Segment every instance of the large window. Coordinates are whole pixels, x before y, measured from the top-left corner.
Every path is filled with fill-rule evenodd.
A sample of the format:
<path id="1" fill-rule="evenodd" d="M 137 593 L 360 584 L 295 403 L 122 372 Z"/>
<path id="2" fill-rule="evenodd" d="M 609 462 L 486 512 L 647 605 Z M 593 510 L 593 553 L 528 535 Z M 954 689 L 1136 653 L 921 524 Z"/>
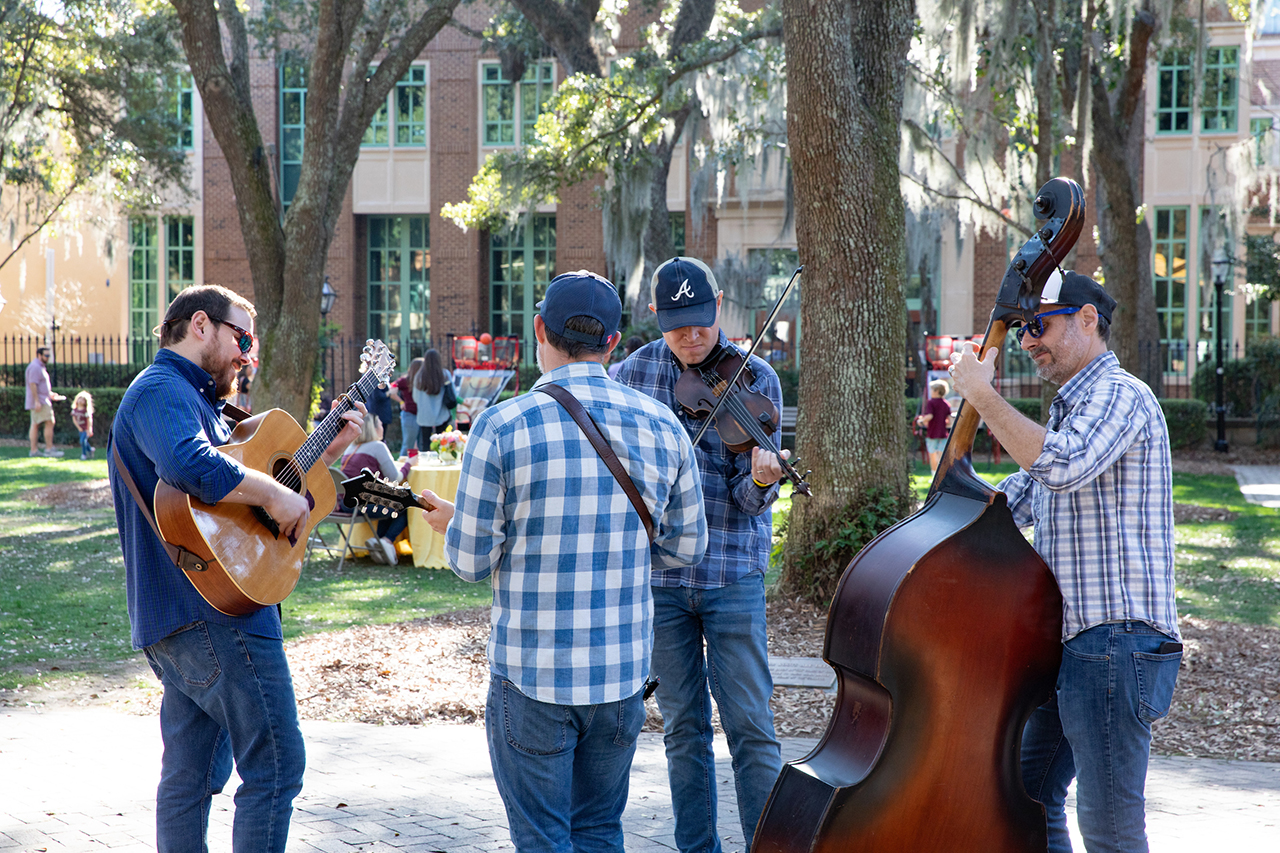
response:
<path id="1" fill-rule="evenodd" d="M 1185 207 L 1157 207 L 1155 213 L 1154 256 L 1154 277 L 1155 301 L 1160 330 L 1161 343 L 1169 348 L 1165 369 L 1183 373 L 1185 369 L 1185 352 L 1187 337 L 1187 262 L 1189 241 L 1188 232 L 1189 209 Z"/>
<path id="2" fill-rule="evenodd" d="M 148 363 L 156 350 L 152 331 L 159 323 L 159 232 L 157 219 L 150 217 L 131 217 L 129 221 L 129 273 L 131 358 L 134 363 Z"/>
<path id="3" fill-rule="evenodd" d="M 286 210 L 291 203 L 299 183 L 304 146 L 305 113 L 307 86 L 307 70 L 305 65 L 297 62 L 287 62 L 281 67 L 280 110 L 280 172 L 282 204 Z"/>
<path id="4" fill-rule="evenodd" d="M 189 74 L 180 74 L 172 78 L 170 84 L 171 108 L 180 128 L 176 142 L 177 147 L 188 150 L 193 148 L 195 123 L 194 110 L 193 80 Z"/>
<path id="5" fill-rule="evenodd" d="M 149 362 L 154 354 L 156 341 L 152 333 L 172 300 L 182 290 L 196 283 L 196 256 L 194 218 L 189 216 L 168 216 L 163 218 L 140 216 L 129 218 L 129 252 L 130 336 L 133 342 L 131 357 L 135 362 Z"/>
<path id="6" fill-rule="evenodd" d="M 1237 127 L 1237 112 L 1239 64 L 1239 48 L 1234 47 L 1211 47 L 1206 49 L 1204 67 L 1204 87 L 1202 109 L 1202 129 L 1206 131 L 1235 131 Z"/>
<path id="7" fill-rule="evenodd" d="M 427 95 L 426 90 L 426 66 L 417 65 L 410 68 L 388 96 L 388 103 L 384 103 L 365 132 L 361 145 L 369 147 L 385 147 L 393 140 L 396 147 L 425 147 L 427 139 L 426 120 Z M 394 108 L 394 132 L 392 128 L 392 104 Z"/>
<path id="8" fill-rule="evenodd" d="M 1193 72 L 1190 52 L 1185 50 L 1169 50 L 1162 56 L 1158 69 L 1158 94 L 1156 114 L 1158 133 L 1188 133 L 1191 129 L 1191 99 Z"/>
<path id="9" fill-rule="evenodd" d="M 517 335 L 522 341 L 522 348 L 530 359 L 533 353 L 533 317 L 537 312 L 536 303 L 542 299 L 550 280 L 556 275 L 555 240 L 556 218 L 550 215 L 534 215 L 528 224 L 522 223 L 508 230 L 491 236 L 491 294 L 492 330 L 495 335 Z"/>
<path id="10" fill-rule="evenodd" d="M 424 216 L 376 216 L 368 218 L 368 325 L 370 337 L 383 340 L 396 356 L 399 363 L 407 366 L 410 359 L 426 351 L 430 337 L 429 298 L 430 290 L 429 218 Z"/>
<path id="11" fill-rule="evenodd" d="M 483 65 L 482 78 L 483 139 L 486 146 L 504 146 L 530 143 L 533 139 L 534 125 L 554 91 L 554 67 L 552 62 L 542 62 L 529 65 L 517 86 L 505 78 L 501 65 L 493 63 Z"/>
<path id="12" fill-rule="evenodd" d="M 184 289 L 195 283 L 195 257 L 194 218 L 189 216 L 165 217 L 165 249 L 167 261 L 165 271 L 168 296 L 166 302 L 166 306 Z"/>

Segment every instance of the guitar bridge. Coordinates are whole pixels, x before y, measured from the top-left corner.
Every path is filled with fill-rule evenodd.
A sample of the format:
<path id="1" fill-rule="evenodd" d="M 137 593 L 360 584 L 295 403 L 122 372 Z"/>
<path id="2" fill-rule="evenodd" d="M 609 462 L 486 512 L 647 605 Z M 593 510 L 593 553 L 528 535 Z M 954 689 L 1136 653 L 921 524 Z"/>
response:
<path id="1" fill-rule="evenodd" d="M 278 539 L 280 534 L 280 529 L 278 524 L 262 506 L 252 506 L 251 509 L 254 515 L 257 519 L 272 535 L 274 539 Z"/>

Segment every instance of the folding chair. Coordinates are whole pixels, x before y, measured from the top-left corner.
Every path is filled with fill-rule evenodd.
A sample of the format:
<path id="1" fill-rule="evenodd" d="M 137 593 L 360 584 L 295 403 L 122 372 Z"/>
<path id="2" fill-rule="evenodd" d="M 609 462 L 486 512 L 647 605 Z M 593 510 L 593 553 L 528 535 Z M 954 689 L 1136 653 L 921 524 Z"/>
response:
<path id="1" fill-rule="evenodd" d="M 360 513 L 358 504 L 351 512 L 332 512 L 318 523 L 312 531 L 308 541 L 304 569 L 309 565 L 312 553 L 316 549 L 323 550 L 332 557 L 336 552 L 340 557 L 338 571 L 342 570 L 347 555 L 350 551 L 350 540 L 356 524 L 368 520 Z M 323 525 L 332 523 L 337 526 L 338 543 L 331 545 L 325 540 L 320 531 Z M 347 477 L 337 468 L 328 468 L 329 472 L 333 478 L 339 498 L 343 493 L 342 481 Z"/>

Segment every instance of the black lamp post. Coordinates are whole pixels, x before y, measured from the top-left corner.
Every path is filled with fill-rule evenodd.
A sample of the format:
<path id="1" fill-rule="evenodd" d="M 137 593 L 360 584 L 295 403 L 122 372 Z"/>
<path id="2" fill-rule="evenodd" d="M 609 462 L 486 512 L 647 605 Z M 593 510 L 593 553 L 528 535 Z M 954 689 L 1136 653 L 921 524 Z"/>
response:
<path id="1" fill-rule="evenodd" d="M 327 316 L 331 311 L 339 293 L 330 285 L 328 276 L 326 275 L 322 286 L 321 297 L 320 312 L 323 318 L 327 320 Z"/>
<path id="2" fill-rule="evenodd" d="M 1216 388 L 1216 410 L 1217 436 L 1214 447 L 1217 452 L 1228 452 L 1225 427 L 1224 364 L 1223 339 L 1223 302 L 1226 279 L 1233 262 L 1220 247 L 1216 252 L 1212 261 L 1216 302 L 1215 334 Z"/>

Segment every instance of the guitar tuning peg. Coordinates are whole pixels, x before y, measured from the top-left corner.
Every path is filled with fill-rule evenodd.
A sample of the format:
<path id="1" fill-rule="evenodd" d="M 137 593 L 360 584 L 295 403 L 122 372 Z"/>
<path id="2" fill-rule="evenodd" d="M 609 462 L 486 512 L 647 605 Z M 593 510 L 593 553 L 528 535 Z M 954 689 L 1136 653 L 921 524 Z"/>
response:
<path id="1" fill-rule="evenodd" d="M 397 511 L 392 511 L 391 514 L 391 518 L 395 519 L 399 517 L 399 512 Z"/>

